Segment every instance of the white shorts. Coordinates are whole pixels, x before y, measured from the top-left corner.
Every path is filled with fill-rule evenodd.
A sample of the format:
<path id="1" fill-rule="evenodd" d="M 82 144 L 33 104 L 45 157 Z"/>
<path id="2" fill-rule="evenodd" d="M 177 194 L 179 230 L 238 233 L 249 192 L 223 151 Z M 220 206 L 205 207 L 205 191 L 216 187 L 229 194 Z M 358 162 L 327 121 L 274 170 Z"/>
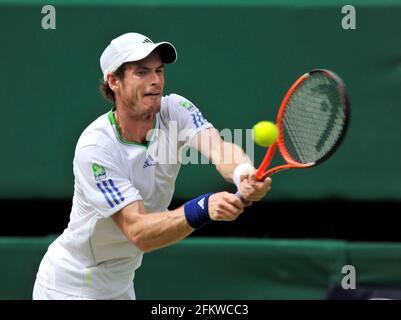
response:
<path id="1" fill-rule="evenodd" d="M 71 295 L 60 292 L 56 290 L 50 289 L 38 283 L 38 281 L 35 281 L 33 292 L 33 300 L 96 300 L 90 298 L 78 296 Z M 136 300 L 135 293 L 133 285 L 129 290 L 120 296 L 112 300 Z"/>

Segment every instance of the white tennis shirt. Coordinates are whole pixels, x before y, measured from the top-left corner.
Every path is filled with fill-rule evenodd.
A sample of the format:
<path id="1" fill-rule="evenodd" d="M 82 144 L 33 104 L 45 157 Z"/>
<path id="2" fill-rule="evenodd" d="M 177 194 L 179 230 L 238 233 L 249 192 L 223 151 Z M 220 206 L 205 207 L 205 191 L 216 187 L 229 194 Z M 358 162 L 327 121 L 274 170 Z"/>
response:
<path id="1" fill-rule="evenodd" d="M 154 130 L 149 136 L 147 145 L 143 145 L 124 141 L 115 123 L 113 110 L 101 116 L 85 129 L 77 143 L 73 165 L 75 180 L 73 203 L 68 226 L 64 231 L 49 247 L 40 265 L 36 280 L 42 285 L 67 294 L 95 299 L 110 299 L 119 296 L 132 287 L 135 271 L 141 265 L 143 253 L 130 242 L 114 222 L 111 216 L 130 203 L 142 199 L 147 212 L 155 212 L 166 211 L 174 193 L 175 183 L 180 167 L 177 156 L 196 133 L 212 126 L 194 105 L 182 96 L 172 94 L 161 99 L 161 111 L 155 117 Z"/>

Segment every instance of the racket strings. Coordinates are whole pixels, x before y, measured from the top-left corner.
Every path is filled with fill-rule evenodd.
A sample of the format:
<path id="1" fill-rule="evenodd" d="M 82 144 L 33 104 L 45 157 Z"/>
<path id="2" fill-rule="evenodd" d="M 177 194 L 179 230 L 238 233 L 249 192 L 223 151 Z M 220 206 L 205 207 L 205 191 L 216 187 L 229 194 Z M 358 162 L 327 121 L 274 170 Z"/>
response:
<path id="1" fill-rule="evenodd" d="M 294 91 L 289 100 L 283 119 L 283 140 L 286 148 L 291 158 L 300 163 L 305 163 L 316 162 L 327 154 L 336 145 L 337 141 L 341 135 L 344 125 L 345 114 L 343 108 L 343 98 L 336 82 L 330 78 L 321 73 L 313 73 Z"/>

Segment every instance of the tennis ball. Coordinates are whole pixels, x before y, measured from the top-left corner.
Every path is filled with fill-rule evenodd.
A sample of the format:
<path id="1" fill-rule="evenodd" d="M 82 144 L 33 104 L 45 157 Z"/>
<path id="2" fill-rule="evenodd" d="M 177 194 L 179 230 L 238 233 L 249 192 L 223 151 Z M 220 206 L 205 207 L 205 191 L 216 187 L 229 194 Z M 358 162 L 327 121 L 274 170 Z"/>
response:
<path id="1" fill-rule="evenodd" d="M 254 125 L 253 130 L 253 138 L 256 144 L 263 147 L 267 147 L 272 144 L 273 144 L 277 141 L 279 132 L 277 127 L 274 123 L 267 121 L 261 121 Z"/>

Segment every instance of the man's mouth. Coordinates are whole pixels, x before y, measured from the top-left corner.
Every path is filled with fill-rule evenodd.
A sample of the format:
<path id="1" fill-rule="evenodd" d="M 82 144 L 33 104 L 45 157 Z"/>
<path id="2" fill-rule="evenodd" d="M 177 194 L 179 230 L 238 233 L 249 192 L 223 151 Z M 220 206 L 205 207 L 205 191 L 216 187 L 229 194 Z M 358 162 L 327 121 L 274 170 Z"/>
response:
<path id="1" fill-rule="evenodd" d="M 153 92 L 149 93 L 145 93 L 145 96 L 159 96 L 160 94 L 160 92 Z"/>

